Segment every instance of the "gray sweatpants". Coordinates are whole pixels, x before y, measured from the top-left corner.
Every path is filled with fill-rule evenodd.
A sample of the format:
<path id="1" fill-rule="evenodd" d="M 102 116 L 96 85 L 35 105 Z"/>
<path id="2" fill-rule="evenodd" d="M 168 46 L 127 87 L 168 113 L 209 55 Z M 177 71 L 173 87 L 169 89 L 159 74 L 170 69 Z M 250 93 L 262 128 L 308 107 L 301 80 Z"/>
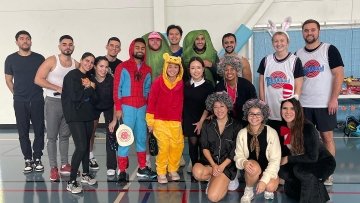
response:
<path id="1" fill-rule="evenodd" d="M 71 134 L 68 126 L 66 123 L 63 113 L 61 99 L 57 98 L 47 97 L 45 99 L 45 120 L 47 135 L 47 149 L 49 158 L 50 168 L 57 167 L 57 140 L 59 136 L 59 145 L 60 157 L 61 165 L 68 164 L 69 138 Z"/>

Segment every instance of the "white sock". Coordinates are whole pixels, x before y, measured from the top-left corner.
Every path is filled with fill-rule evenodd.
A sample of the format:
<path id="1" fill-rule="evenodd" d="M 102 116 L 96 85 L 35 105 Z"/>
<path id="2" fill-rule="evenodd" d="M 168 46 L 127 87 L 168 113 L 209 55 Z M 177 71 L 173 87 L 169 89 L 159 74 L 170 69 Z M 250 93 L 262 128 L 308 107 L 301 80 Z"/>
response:
<path id="1" fill-rule="evenodd" d="M 92 151 L 89 153 L 89 158 L 92 159 L 94 158 L 94 155 Z"/>
<path id="2" fill-rule="evenodd" d="M 253 187 L 250 187 L 246 186 L 244 191 L 247 191 L 245 190 L 249 191 L 253 191 Z"/>

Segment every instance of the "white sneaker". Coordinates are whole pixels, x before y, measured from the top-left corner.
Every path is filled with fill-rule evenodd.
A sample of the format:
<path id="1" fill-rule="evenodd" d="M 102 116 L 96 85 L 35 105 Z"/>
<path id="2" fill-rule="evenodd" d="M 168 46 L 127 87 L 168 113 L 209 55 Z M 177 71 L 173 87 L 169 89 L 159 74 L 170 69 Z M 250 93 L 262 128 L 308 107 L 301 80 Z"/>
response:
<path id="1" fill-rule="evenodd" d="M 190 161 L 187 167 L 187 171 L 188 173 L 192 173 L 192 162 Z"/>
<path id="2" fill-rule="evenodd" d="M 324 185 L 327 186 L 332 186 L 333 184 L 333 175 L 331 175 L 328 177 L 329 178 L 325 180 Z"/>
<path id="3" fill-rule="evenodd" d="M 274 193 L 272 192 L 265 191 L 264 194 L 264 198 L 267 200 L 272 199 L 270 200 L 274 199 Z"/>
<path id="4" fill-rule="evenodd" d="M 82 174 L 81 179 L 81 183 L 85 183 L 89 185 L 93 185 L 96 184 L 97 181 L 96 180 L 92 175 L 88 174 Z"/>
<path id="5" fill-rule="evenodd" d="M 74 194 L 80 193 L 82 192 L 82 188 L 81 184 L 80 184 L 76 181 L 71 181 L 70 183 L 70 180 L 67 184 L 67 190 Z"/>
<path id="6" fill-rule="evenodd" d="M 231 191 L 232 191 L 236 190 L 239 186 L 239 182 L 237 177 L 233 180 L 231 180 L 228 186 L 228 190 Z"/>
<path id="7" fill-rule="evenodd" d="M 245 187 L 244 194 L 241 198 L 241 201 L 239 202 L 244 203 L 250 203 L 253 198 L 254 200 L 254 196 L 253 187 Z"/>
<path id="8" fill-rule="evenodd" d="M 108 169 L 107 172 L 107 176 L 114 176 L 116 171 L 113 169 Z"/>

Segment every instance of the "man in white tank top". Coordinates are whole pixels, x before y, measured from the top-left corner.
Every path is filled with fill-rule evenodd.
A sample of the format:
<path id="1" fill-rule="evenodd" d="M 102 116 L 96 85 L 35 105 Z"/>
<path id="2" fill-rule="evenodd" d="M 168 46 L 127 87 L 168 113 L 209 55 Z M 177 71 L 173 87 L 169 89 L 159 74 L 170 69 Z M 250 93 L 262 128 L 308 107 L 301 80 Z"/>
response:
<path id="1" fill-rule="evenodd" d="M 302 28 L 302 33 L 306 44 L 304 48 L 299 49 L 295 54 L 302 60 L 304 71 L 304 77 L 303 90 L 299 100 L 304 108 L 304 114 L 307 119 L 314 123 L 319 131 L 323 141 L 326 147 L 331 154 L 335 157 L 335 143 L 333 137 L 333 130 L 336 126 L 336 114 L 338 107 L 338 96 L 339 96 L 344 76 L 344 65 L 340 54 L 336 47 L 330 44 L 320 42 L 319 37 L 320 29 L 320 25 L 316 20 L 310 19 L 303 23 Z M 332 176 L 324 183 L 327 185 L 332 185 Z"/>
<path id="2" fill-rule="evenodd" d="M 59 54 L 48 57 L 40 66 L 35 77 L 35 83 L 44 88 L 45 96 L 45 121 L 47 132 L 47 145 L 50 167 L 51 167 L 50 176 L 50 181 L 59 181 L 60 178 L 57 163 L 57 139 L 59 139 L 59 148 L 61 161 L 60 172 L 63 175 L 70 175 L 71 166 L 68 161 L 69 138 L 71 134 L 63 115 L 61 100 L 61 96 L 64 76 L 70 71 L 78 67 L 80 65 L 71 56 L 74 50 L 73 38 L 67 34 L 60 37 L 58 46 L 61 53 Z"/>

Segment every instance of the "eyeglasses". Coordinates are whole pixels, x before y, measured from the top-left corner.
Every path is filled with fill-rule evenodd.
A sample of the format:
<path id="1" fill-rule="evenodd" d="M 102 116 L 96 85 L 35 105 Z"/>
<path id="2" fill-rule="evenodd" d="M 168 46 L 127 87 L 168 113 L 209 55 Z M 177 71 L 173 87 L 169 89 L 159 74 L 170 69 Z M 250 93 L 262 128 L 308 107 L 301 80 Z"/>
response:
<path id="1" fill-rule="evenodd" d="M 140 71 L 137 71 L 134 76 L 135 81 L 140 81 L 142 79 L 142 75 Z"/>
<path id="2" fill-rule="evenodd" d="M 262 113 L 250 113 L 249 112 L 248 117 L 255 117 L 259 118 L 262 117 Z"/>

